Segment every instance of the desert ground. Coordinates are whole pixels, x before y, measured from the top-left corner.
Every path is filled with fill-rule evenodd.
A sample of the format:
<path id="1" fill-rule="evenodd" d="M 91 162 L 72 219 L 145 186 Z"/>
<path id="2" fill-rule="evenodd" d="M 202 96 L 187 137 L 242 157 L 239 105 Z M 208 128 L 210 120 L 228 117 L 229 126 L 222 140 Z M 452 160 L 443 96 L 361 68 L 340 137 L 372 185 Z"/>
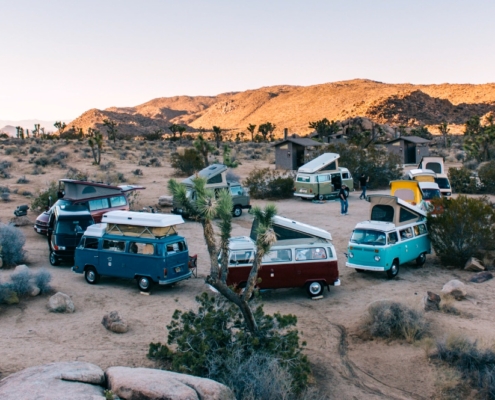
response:
<path id="1" fill-rule="evenodd" d="M 421 399 L 438 398 L 441 372 L 426 356 L 423 346 L 402 341 L 370 340 L 361 334 L 360 326 L 369 304 L 376 300 L 393 299 L 421 310 L 426 290 L 439 293 L 445 283 L 452 279 L 459 279 L 467 284 L 468 298 L 455 304 L 462 316 L 440 313 L 427 313 L 433 337 L 440 338 L 450 334 L 462 334 L 488 345 L 495 343 L 495 280 L 480 284 L 467 283 L 473 272 L 443 268 L 434 255 L 428 256 L 425 266 L 420 269 L 414 265 L 401 266 L 398 278 L 389 281 L 384 273 L 357 273 L 346 266 L 344 253 L 355 223 L 368 219 L 369 203 L 359 199 L 359 191 L 350 195 L 348 216 L 340 216 L 340 204 L 334 200 L 319 205 L 294 198 L 275 202 L 279 215 L 320 227 L 331 232 L 338 255 L 341 286 L 325 291 L 323 299 L 315 300 L 309 299 L 303 289 L 288 289 L 262 293 L 262 300 L 267 313 L 293 314 L 297 316 L 301 339 L 307 342 L 306 352 L 312 364 L 315 383 L 330 399 Z M 168 325 L 175 309 L 187 310 L 196 308 L 195 296 L 208 289 L 203 280 L 209 271 L 207 252 L 199 223 L 188 221 L 179 227 L 179 233 L 187 238 L 191 254 L 198 254 L 198 276 L 170 287 L 155 287 L 149 296 L 140 294 L 135 282 L 103 277 L 98 285 L 87 285 L 83 275 L 71 273 L 70 264 L 54 267 L 49 264 L 46 238 L 35 233 L 31 224 L 20 227 L 26 238 L 27 265 L 35 271 L 45 267 L 52 275 L 53 289 L 70 295 L 77 310 L 72 314 L 55 314 L 47 311 L 48 296 L 23 299 L 18 305 L 0 306 L 0 379 L 29 366 L 58 361 L 87 361 L 105 368 L 118 365 L 154 367 L 156 363 L 146 358 L 149 342 L 166 342 Z M 114 162 L 107 172 L 93 165 L 82 149 L 88 147 L 86 143 L 65 143 L 40 145 L 49 158 L 62 150 L 68 154 L 63 165 L 52 165 L 42 168 L 43 174 L 32 175 L 34 165 L 28 160 L 41 155 L 28 153 L 29 144 L 5 156 L 5 149 L 16 146 L 0 141 L 0 159 L 12 162 L 10 179 L 0 179 L 0 186 L 7 186 L 11 191 L 10 201 L 0 204 L 0 221 L 8 224 L 17 205 L 30 203 L 30 199 L 20 194 L 25 190 L 35 193 L 47 186 L 49 182 L 64 177 L 69 166 L 85 172 L 93 179 L 117 172 L 123 173 L 130 183 L 145 185 L 135 209 L 156 204 L 159 196 L 167 193 L 166 182 L 175 175 L 170 165 L 170 149 L 165 145 L 121 142 L 107 147 L 102 155 L 102 164 Z M 244 179 L 254 167 L 273 167 L 273 155 L 269 150 L 241 148 L 236 153 L 242 163 L 234 172 Z M 130 325 L 129 333 L 113 335 L 101 325 L 102 316 L 115 309 Z M 245 212 L 241 217 L 233 220 L 233 236 L 248 235 L 253 217 Z M 146 151 L 158 153 L 162 166 L 156 167 L 137 165 Z M 0 268 L 0 280 L 12 272 Z M 38 213 L 30 211 L 27 216 L 33 223 Z M 144 171 L 142 176 L 132 175 L 136 167 Z M 251 200 L 252 205 L 268 204 L 263 200 Z M 30 182 L 26 184 L 16 183 L 24 175 Z M 252 151 L 260 153 L 260 158 L 251 159 Z"/>

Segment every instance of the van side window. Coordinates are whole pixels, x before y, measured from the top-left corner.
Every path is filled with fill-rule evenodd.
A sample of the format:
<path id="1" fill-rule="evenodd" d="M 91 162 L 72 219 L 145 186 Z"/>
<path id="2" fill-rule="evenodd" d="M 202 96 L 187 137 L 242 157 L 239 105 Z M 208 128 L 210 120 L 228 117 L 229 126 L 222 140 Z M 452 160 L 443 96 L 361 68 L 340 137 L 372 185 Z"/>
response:
<path id="1" fill-rule="evenodd" d="M 412 228 L 411 227 L 401 230 L 400 231 L 401 240 L 407 240 L 412 238 L 413 237 Z"/>
<path id="2" fill-rule="evenodd" d="M 345 172 L 346 173 L 342 173 L 342 179 L 349 179 L 349 173 Z"/>
<path id="3" fill-rule="evenodd" d="M 106 250 L 112 251 L 123 252 L 125 249 L 125 241 L 103 240 L 103 249 Z"/>
<path id="4" fill-rule="evenodd" d="M 80 246 L 86 249 L 98 249 L 98 238 L 97 238 L 88 237 L 84 238 L 83 244 L 84 245 Z"/>
<path id="5" fill-rule="evenodd" d="M 311 179 L 309 176 L 297 176 L 297 179 L 296 177 L 297 182 L 300 182 L 309 183 Z"/>
<path id="6" fill-rule="evenodd" d="M 242 187 L 240 186 L 231 186 L 230 189 L 231 194 L 234 196 L 242 195 L 243 194 Z"/>
<path id="7" fill-rule="evenodd" d="M 321 247 L 322 248 L 314 248 L 296 249 L 296 261 L 311 260 L 326 259 L 327 257 L 326 251 L 325 248 Z"/>
<path id="8" fill-rule="evenodd" d="M 420 235 L 419 226 L 418 227 L 417 225 L 413 227 L 414 232 L 415 236 L 419 236 Z"/>
<path id="9" fill-rule="evenodd" d="M 378 205 L 373 206 L 371 214 L 371 220 L 376 221 L 389 222 L 393 222 L 394 214 L 394 209 L 392 206 L 388 205 L 380 204 L 376 204 Z"/>
<path id="10" fill-rule="evenodd" d="M 327 175 L 317 175 L 317 181 L 320 182 L 325 182 L 329 181 L 329 176 Z"/>
<path id="11" fill-rule="evenodd" d="M 403 222 L 408 221 L 413 219 L 417 219 L 417 215 L 401 207 L 399 217 L 399 222 Z"/>
<path id="12" fill-rule="evenodd" d="M 124 196 L 114 196 L 116 197 L 112 197 L 108 200 L 110 200 L 110 206 L 113 207 L 125 206 L 127 204 L 126 200 Z"/>
<path id="13" fill-rule="evenodd" d="M 131 242 L 129 246 L 129 252 L 131 253 L 138 254 L 153 255 L 154 253 L 154 244 L 150 243 Z"/>
<path id="14" fill-rule="evenodd" d="M 266 254 L 265 255 L 262 260 L 263 263 L 286 262 L 292 261 L 292 251 L 289 249 L 279 249 L 275 250 L 271 250 Z"/>
<path id="15" fill-rule="evenodd" d="M 397 232 L 392 232 L 388 234 L 388 244 L 391 245 L 397 243 L 398 239 Z"/>
<path id="16" fill-rule="evenodd" d="M 427 233 L 427 229 L 425 225 L 424 224 L 420 224 L 419 226 L 418 224 L 419 234 L 420 235 L 422 235 Z"/>
<path id="17" fill-rule="evenodd" d="M 252 264 L 254 261 L 254 252 L 250 250 L 239 250 L 231 252 L 229 262 L 230 265 L 248 264 Z"/>
<path id="18" fill-rule="evenodd" d="M 209 179 L 208 178 L 207 184 L 223 183 L 222 182 L 222 174 L 219 174 L 214 176 Z"/>
<path id="19" fill-rule="evenodd" d="M 101 199 L 89 200 L 88 202 L 90 211 L 101 210 L 99 209 L 109 208 L 108 205 L 108 199 L 104 198 L 105 199 Z"/>

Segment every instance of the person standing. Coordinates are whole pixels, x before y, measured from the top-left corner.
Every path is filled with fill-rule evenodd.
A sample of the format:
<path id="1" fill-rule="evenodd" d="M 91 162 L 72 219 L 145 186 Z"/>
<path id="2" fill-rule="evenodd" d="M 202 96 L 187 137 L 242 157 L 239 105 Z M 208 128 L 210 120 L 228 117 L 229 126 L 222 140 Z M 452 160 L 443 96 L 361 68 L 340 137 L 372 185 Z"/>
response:
<path id="1" fill-rule="evenodd" d="M 343 183 L 339 192 L 339 197 L 341 205 L 341 215 L 347 215 L 348 207 L 348 197 L 347 186 L 344 184 Z"/>
<path id="2" fill-rule="evenodd" d="M 369 181 L 369 176 L 367 176 L 363 173 L 362 173 L 359 179 L 360 184 L 362 191 L 362 192 L 359 198 L 361 199 L 365 199 L 366 201 L 366 193 L 367 185 Z"/>

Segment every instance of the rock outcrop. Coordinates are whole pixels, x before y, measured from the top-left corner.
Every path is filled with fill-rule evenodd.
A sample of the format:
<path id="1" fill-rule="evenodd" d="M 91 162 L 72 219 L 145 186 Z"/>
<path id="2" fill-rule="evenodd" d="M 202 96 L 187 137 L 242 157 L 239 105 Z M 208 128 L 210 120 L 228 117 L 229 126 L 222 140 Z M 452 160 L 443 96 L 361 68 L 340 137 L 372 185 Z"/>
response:
<path id="1" fill-rule="evenodd" d="M 462 300 L 467 294 L 466 285 L 460 281 L 458 280 L 451 280 L 443 286 L 442 291 L 444 293 L 449 295 L 453 297 L 457 300 Z"/>
<path id="2" fill-rule="evenodd" d="M 69 296 L 61 292 L 57 292 L 57 293 L 50 297 L 49 301 L 47 306 L 50 312 L 65 313 L 72 313 L 76 310 L 74 304 Z"/>
<path id="3" fill-rule="evenodd" d="M 105 328 L 115 333 L 126 333 L 128 330 L 128 324 L 123 320 L 122 320 L 117 311 L 113 311 L 103 316 L 102 323 Z"/>

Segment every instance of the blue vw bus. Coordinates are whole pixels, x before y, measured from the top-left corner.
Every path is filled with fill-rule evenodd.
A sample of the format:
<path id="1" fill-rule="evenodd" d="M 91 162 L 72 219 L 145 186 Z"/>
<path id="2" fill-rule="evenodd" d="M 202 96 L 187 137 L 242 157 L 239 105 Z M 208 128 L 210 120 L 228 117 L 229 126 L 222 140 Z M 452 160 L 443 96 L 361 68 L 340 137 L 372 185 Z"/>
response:
<path id="1" fill-rule="evenodd" d="M 186 239 L 178 235 L 175 229 L 175 225 L 183 222 L 182 217 L 169 215 L 140 213 L 124 211 L 107 212 L 103 217 L 104 223 L 96 224 L 88 227 L 75 251 L 75 264 L 72 270 L 76 273 L 84 274 L 86 281 L 91 284 L 97 284 L 101 275 L 123 278 L 135 279 L 140 290 L 146 292 L 150 290 L 153 284 L 168 285 L 190 278 L 191 272 L 188 265 L 189 261 L 189 254 Z"/>
<path id="2" fill-rule="evenodd" d="M 348 245 L 348 249 L 346 267 L 355 268 L 358 273 L 365 270 L 378 271 L 385 271 L 389 278 L 394 278 L 399 272 L 399 266 L 415 260 L 418 266 L 422 266 L 426 260 L 426 254 L 431 254 L 431 246 L 426 224 L 426 212 L 394 196 L 378 195 L 369 195 L 368 200 L 371 204 L 370 220 L 358 223 L 353 232 Z"/>

